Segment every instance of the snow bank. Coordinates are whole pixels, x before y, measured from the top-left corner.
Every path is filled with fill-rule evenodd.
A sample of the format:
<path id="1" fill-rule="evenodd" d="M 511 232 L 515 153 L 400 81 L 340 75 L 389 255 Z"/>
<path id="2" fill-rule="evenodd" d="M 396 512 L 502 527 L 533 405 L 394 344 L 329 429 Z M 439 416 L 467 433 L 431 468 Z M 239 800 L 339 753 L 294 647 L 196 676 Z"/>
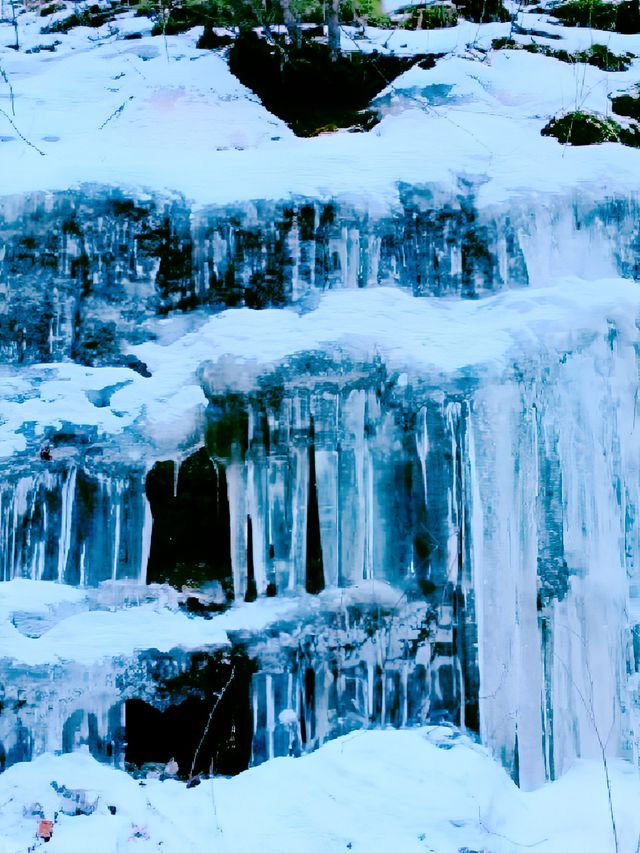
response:
<path id="1" fill-rule="evenodd" d="M 615 74 L 514 51 L 493 52 L 481 63 L 468 45 L 488 47 L 493 38 L 509 35 L 510 24 L 478 25 L 463 21 L 457 27 L 433 31 L 344 30 L 344 48 L 361 51 L 381 50 L 400 54 L 445 53 L 456 55 L 393 85 L 394 91 L 412 79 L 416 86 L 399 111 L 365 135 L 341 132 L 300 140 L 231 75 L 221 54 L 195 49 L 199 29 L 179 36 L 153 39 L 140 21 L 125 16 L 95 32 L 82 27 L 65 34 L 43 36 L 38 31 L 46 21 L 31 13 L 20 15 L 21 52 L 0 48 L 0 62 L 13 89 L 12 101 L 6 83 L 0 78 L 0 94 L 9 110 L 0 115 L 0 148 L 3 165 L 3 193 L 70 187 L 81 182 L 100 182 L 122 186 L 177 190 L 201 204 L 296 195 L 365 197 L 376 206 L 395 203 L 398 182 L 451 184 L 458 175 L 487 177 L 481 200 L 487 202 L 529 190 L 556 192 L 587 185 L 614 192 L 640 188 L 640 152 L 615 144 L 568 150 L 538 132 L 558 109 L 594 108 L 608 110 L 607 93 L 636 83 L 638 62 L 628 72 Z M 554 26 L 544 16 L 520 15 L 521 24 L 561 37 L 547 42 L 572 51 L 598 41 L 617 49 L 640 54 L 640 36 L 627 36 Z M 465 96 L 431 104 L 423 90 L 446 84 Z M 55 51 L 26 54 L 24 50 L 60 41 Z M 8 23 L 0 24 L 0 43 L 14 40 Z M 133 42 L 124 38 L 133 27 L 143 36 Z"/>
<path id="2" fill-rule="evenodd" d="M 85 791 L 88 802 L 98 801 L 95 812 L 88 816 L 58 816 L 49 850 L 53 853 L 85 853 L 88 843 L 94 853 L 130 850 L 206 853 L 213 850 L 235 853 L 260 850 L 266 853 L 326 853 L 349 850 L 371 853 L 457 853 L 462 848 L 507 853 L 530 847 L 542 853 L 578 853 L 614 850 L 603 770 L 597 762 L 580 762 L 563 779 L 524 795 L 484 750 L 451 729 L 432 727 L 420 730 L 360 732 L 337 739 L 304 758 L 279 758 L 230 779 L 216 778 L 189 790 L 180 782 L 151 780 L 141 783 L 80 753 L 56 757 L 45 755 L 28 764 L 17 764 L 0 776 L 2 853 L 23 853 L 32 841 L 38 823 L 36 802 L 49 819 L 60 809 L 60 797 L 50 784 Z M 619 763 L 611 766 L 613 800 L 621 850 L 634 850 L 640 825 L 637 807 L 640 783 L 629 766 Z"/>
<path id="3" fill-rule="evenodd" d="M 34 581 L 22 578 L 17 578 L 0 584 L 0 615 L 5 618 L 17 612 L 22 611 L 33 613 L 46 613 L 57 606 L 65 604 L 79 604 L 85 601 L 86 597 L 84 591 L 77 588 L 48 581 Z"/>

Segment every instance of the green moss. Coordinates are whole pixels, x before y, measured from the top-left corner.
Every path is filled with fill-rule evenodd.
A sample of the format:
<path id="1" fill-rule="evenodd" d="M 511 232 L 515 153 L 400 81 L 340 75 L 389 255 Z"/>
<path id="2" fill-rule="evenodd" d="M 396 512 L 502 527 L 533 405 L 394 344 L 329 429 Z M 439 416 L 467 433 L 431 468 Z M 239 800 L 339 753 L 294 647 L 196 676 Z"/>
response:
<path id="1" fill-rule="evenodd" d="M 41 8 L 39 13 L 41 17 L 46 17 L 57 12 L 62 11 L 65 9 L 64 3 L 54 2 L 41 7 Z"/>
<path id="2" fill-rule="evenodd" d="M 468 20 L 478 23 L 499 22 L 506 22 L 511 20 L 511 15 L 500 0 L 465 0 L 465 2 L 458 2 L 456 5 L 461 14 Z"/>
<path id="3" fill-rule="evenodd" d="M 249 30 L 256 27 L 279 25 L 283 23 L 281 4 L 275 0 L 267 0 L 263 3 L 258 0 L 185 0 L 163 3 L 158 0 L 151 0 L 145 3 L 145 15 L 157 19 L 151 35 L 173 35 L 185 32 L 196 26 L 205 26 L 205 35 L 198 46 L 202 48 L 217 47 L 221 46 L 213 33 L 213 28 L 223 28 L 236 27 L 242 30 Z"/>
<path id="4" fill-rule="evenodd" d="M 234 15 L 230 5 L 225 3 L 211 2 L 209 3 L 191 3 L 178 6 L 170 6 L 168 11 L 163 18 L 162 13 L 153 28 L 152 35 L 173 35 L 185 32 L 198 25 L 226 27 L 233 24 Z"/>
<path id="5" fill-rule="evenodd" d="M 61 20 L 55 22 L 41 29 L 41 34 L 63 33 L 67 33 L 72 29 L 79 26 L 98 28 L 113 20 L 115 15 L 121 12 L 127 11 L 127 6 L 122 6 L 118 3 L 112 3 L 108 8 L 104 8 L 97 5 L 93 5 L 73 13 L 69 16 Z"/>
<path id="6" fill-rule="evenodd" d="M 613 30 L 615 26 L 616 14 L 615 5 L 608 3 L 604 3 L 599 0 L 569 0 L 550 10 L 553 15 L 567 25 L 572 26 L 591 27 L 604 30 Z"/>
<path id="7" fill-rule="evenodd" d="M 517 50 L 522 49 L 522 45 L 521 45 L 513 39 L 508 37 L 492 39 L 492 48 L 495 50 L 499 50 L 510 49 Z"/>
<path id="8" fill-rule="evenodd" d="M 627 71 L 635 57 L 632 53 L 616 54 L 611 51 L 604 45 L 599 44 L 595 44 L 585 51 L 578 52 L 579 60 L 608 72 Z"/>
<path id="9" fill-rule="evenodd" d="M 623 144 L 630 147 L 640 148 L 640 126 L 637 124 L 630 124 L 629 126 L 621 128 L 619 136 L 619 141 Z"/>
<path id="10" fill-rule="evenodd" d="M 577 111 L 573 111 L 552 119 L 541 131 L 543 136 L 552 136 L 562 143 L 578 146 L 620 141 L 622 130 L 621 126 L 612 119 L 592 113 Z"/>
<path id="11" fill-rule="evenodd" d="M 340 20 L 346 23 L 360 24 L 390 29 L 393 25 L 388 15 L 384 12 L 380 0 L 341 0 L 340 7 Z M 315 14 L 315 18 L 309 17 L 310 8 L 304 9 L 300 15 L 300 20 L 322 22 L 324 14 L 322 6 L 318 3 L 318 8 Z"/>

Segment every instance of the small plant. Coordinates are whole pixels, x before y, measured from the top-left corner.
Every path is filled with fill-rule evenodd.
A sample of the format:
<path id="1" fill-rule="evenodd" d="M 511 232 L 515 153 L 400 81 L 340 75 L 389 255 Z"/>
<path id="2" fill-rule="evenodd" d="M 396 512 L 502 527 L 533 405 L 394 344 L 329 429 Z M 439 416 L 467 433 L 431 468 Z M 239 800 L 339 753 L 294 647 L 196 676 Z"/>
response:
<path id="1" fill-rule="evenodd" d="M 506 49 L 521 50 L 532 53 L 544 55 L 568 63 L 585 63 L 608 72 L 627 71 L 634 57 L 632 53 L 616 54 L 610 51 L 605 45 L 595 44 L 585 50 L 572 52 L 561 49 L 556 49 L 539 43 L 521 44 L 510 38 L 501 38 L 492 40 L 492 47 L 496 50 Z"/>
<path id="2" fill-rule="evenodd" d="M 380 0 L 340 0 L 340 21 L 348 23 L 384 28 L 391 28 L 393 25 L 388 15 L 384 12 Z M 299 20 L 322 23 L 324 15 L 321 4 L 316 8 L 308 3 L 298 11 Z"/>
<path id="3" fill-rule="evenodd" d="M 492 39 L 492 49 L 497 50 L 503 50 L 507 49 L 518 50 L 524 47 L 512 38 L 508 37 L 500 37 L 502 38 Z"/>
<path id="4" fill-rule="evenodd" d="M 455 26 L 460 16 L 477 23 L 504 22 L 511 20 L 511 16 L 500 0 L 454 0 L 454 2 L 444 2 L 429 3 L 424 2 L 414 6 L 405 6 L 399 7 L 393 17 L 404 29 L 422 29 L 429 30 Z"/>
<path id="5" fill-rule="evenodd" d="M 41 17 L 46 17 L 57 12 L 62 11 L 65 9 L 64 3 L 54 2 L 49 4 L 42 6 L 39 13 Z"/>
<path id="6" fill-rule="evenodd" d="M 72 29 L 79 26 L 98 28 L 111 21 L 117 13 L 127 11 L 127 7 L 116 3 L 112 3 L 107 9 L 96 4 L 73 13 L 69 16 L 46 26 L 41 29 L 41 34 L 63 33 L 67 33 Z"/>
<path id="7" fill-rule="evenodd" d="M 507 22 L 511 20 L 511 15 L 500 0 L 464 0 L 464 2 L 457 2 L 456 5 L 464 18 L 476 23 L 503 22 Z"/>
<path id="8" fill-rule="evenodd" d="M 552 14 L 566 25 L 586 27 L 607 31 L 615 31 L 626 34 L 636 33 L 640 31 L 640 9 L 637 0 L 624 0 L 620 3 L 611 3 L 600 0 L 569 0 L 552 9 Z"/>
<path id="9" fill-rule="evenodd" d="M 455 6 L 445 3 L 435 3 L 437 4 L 414 6 L 411 10 L 409 15 L 405 20 L 403 24 L 404 28 L 415 30 L 428 30 L 437 29 L 455 26 L 458 21 L 458 12 Z"/>
<path id="10" fill-rule="evenodd" d="M 620 141 L 622 127 L 612 119 L 592 113 L 580 111 L 573 111 L 554 118 L 540 131 L 543 136 L 552 136 L 562 143 L 578 146 Z"/>
<path id="11" fill-rule="evenodd" d="M 623 144 L 630 147 L 640 148 L 640 125 L 631 122 L 628 126 L 621 128 L 619 141 Z"/>
<path id="12" fill-rule="evenodd" d="M 552 15 L 560 20 L 566 25 L 571 26 L 590 27 L 603 30 L 611 30 L 615 29 L 616 9 L 613 4 L 605 3 L 600 0 L 570 0 L 562 3 L 551 10 Z"/>
<path id="13" fill-rule="evenodd" d="M 612 109 L 616 114 L 634 119 L 640 122 L 640 90 L 636 90 L 635 94 L 629 93 L 612 97 L 611 100 Z"/>
<path id="14" fill-rule="evenodd" d="M 578 61 L 584 62 L 608 72 L 627 71 L 635 57 L 632 53 L 616 54 L 609 50 L 605 45 L 599 44 L 594 44 L 585 51 L 581 51 L 576 54 Z"/>

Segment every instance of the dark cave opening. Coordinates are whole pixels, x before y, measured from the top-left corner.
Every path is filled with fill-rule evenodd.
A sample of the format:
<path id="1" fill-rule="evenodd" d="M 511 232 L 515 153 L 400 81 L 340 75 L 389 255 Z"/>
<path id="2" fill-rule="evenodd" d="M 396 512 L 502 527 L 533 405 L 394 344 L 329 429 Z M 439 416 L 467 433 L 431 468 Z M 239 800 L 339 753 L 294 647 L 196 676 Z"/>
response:
<path id="1" fill-rule="evenodd" d="M 250 31 L 239 34 L 229 52 L 230 71 L 246 86 L 256 93 L 266 108 L 285 121 L 297 136 L 311 136 L 343 127 L 355 130 L 368 130 L 380 121 L 377 112 L 367 108 L 371 100 L 398 76 L 416 63 L 428 68 L 434 67 L 437 56 L 431 55 L 403 57 L 378 53 L 342 53 L 333 58 L 328 45 L 305 39 L 298 47 L 287 43 L 287 39 L 275 37 L 271 42 Z"/>
<path id="2" fill-rule="evenodd" d="M 166 763 L 174 758 L 178 765 L 180 778 L 186 779 L 198 774 L 234 775 L 246 769 L 251 761 L 253 737 L 253 718 L 251 698 L 252 675 L 256 667 L 255 662 L 237 651 L 230 657 L 204 652 L 196 652 L 191 655 L 188 669 L 167 679 L 161 675 L 164 656 L 160 656 L 158 674 L 151 676 L 155 683 L 158 702 L 162 702 L 164 710 L 140 699 L 128 699 L 125 704 L 125 761 L 134 768 L 149 763 Z"/>
<path id="3" fill-rule="evenodd" d="M 166 763 L 173 759 L 177 762 L 179 778 L 186 779 L 199 774 L 235 775 L 248 768 L 250 762 L 253 730 L 249 702 L 221 709 L 222 702 L 211 714 L 218 698 L 214 696 L 209 700 L 191 697 L 162 711 L 141 700 L 133 699 L 126 702 L 125 711 L 126 763 L 138 767 L 150 763 Z"/>
<path id="4" fill-rule="evenodd" d="M 219 582 L 227 599 L 232 597 L 233 590 L 230 545 L 230 525 L 226 478 L 224 468 L 212 462 L 205 449 L 201 448 L 180 465 L 177 479 L 174 483 L 174 461 L 157 462 L 147 476 L 146 489 L 153 519 L 152 539 L 147 574 L 148 582 L 169 583 L 176 587 L 201 587 L 213 581 Z"/>
<path id="5" fill-rule="evenodd" d="M 309 593 L 315 594 L 321 592 L 325 587 L 323 559 L 321 542 L 320 523 L 317 489 L 315 454 L 315 448 L 313 442 L 313 424 L 311 431 L 312 439 L 309 449 L 309 491 L 307 515 L 306 560 L 306 588 Z"/>

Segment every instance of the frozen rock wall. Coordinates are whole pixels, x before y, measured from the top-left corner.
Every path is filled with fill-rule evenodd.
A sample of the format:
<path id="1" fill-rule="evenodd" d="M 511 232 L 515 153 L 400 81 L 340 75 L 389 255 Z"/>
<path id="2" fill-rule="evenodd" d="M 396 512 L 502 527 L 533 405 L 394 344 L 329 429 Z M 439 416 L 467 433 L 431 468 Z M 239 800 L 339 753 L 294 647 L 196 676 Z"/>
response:
<path id="1" fill-rule="evenodd" d="M 640 457 L 636 433 L 638 373 L 637 337 L 611 323 L 576 333 L 563 345 L 527 341 L 500 374 L 470 369 L 443 377 L 395 373 L 377 356 L 362 364 L 343 353 L 307 352 L 244 374 L 236 367 L 204 362 L 199 375 L 208 404 L 204 431 L 169 459 L 140 454 L 145 464 L 99 454 L 99 440 L 79 451 L 71 436 L 58 444 L 51 459 L 32 442 L 27 453 L 5 462 L 0 489 L 0 578 L 48 579 L 92 588 L 104 581 L 167 582 L 191 595 L 204 616 L 267 597 L 288 596 L 301 602 L 296 620 L 263 632 L 242 631 L 233 641 L 256 665 L 243 689 L 243 756 L 255 762 L 308 749 L 355 727 L 443 720 L 474 730 L 527 789 L 562 774 L 577 756 L 634 755 L 637 742 L 637 645 Z M 10 363 L 71 358 L 89 364 L 126 364 L 121 345 L 144 338 L 149 317 L 197 307 L 313 305 L 313 291 L 393 284 L 419 295 L 478 298 L 503 288 L 543 286 L 551 275 L 638 275 L 637 203 L 627 200 L 556 200 L 555 205 L 513 204 L 508 211 L 482 208 L 468 186 L 444 202 L 434 190 L 402 190 L 398 211 L 382 216 L 315 201 L 190 211 L 185 202 L 148 199 L 134 205 L 116 194 L 45 196 L 5 204 L 0 259 L 2 354 Z M 105 757 L 128 722 L 125 702 L 143 700 L 166 713 L 166 700 L 149 692 L 142 666 L 136 679 L 105 690 L 93 681 L 80 705 L 54 689 L 33 691 L 40 673 L 23 674 L 29 714 L 16 698 L 2 720 L 5 762 L 27 758 L 43 749 L 72 749 L 83 743 Z"/>
<path id="2" fill-rule="evenodd" d="M 6 361 L 22 363 L 71 358 L 85 364 L 127 364 L 146 369 L 123 355 L 122 344 L 145 339 L 144 318 L 177 310 L 245 305 L 258 308 L 306 302 L 317 290 L 393 285 L 416 294 L 478 298 L 503 289 L 544 283 L 548 277 L 569 274 L 589 278 L 638 275 L 638 204 L 633 198 L 523 199 L 515 204 L 487 207 L 481 204 L 481 188 L 461 182 L 456 196 L 437 188 L 401 188 L 394 210 L 369 212 L 346 202 L 307 200 L 247 203 L 236 206 L 192 210 L 184 199 L 154 196 L 130 198 L 119 191 L 91 187 L 72 192 L 14 197 L 0 200 L 0 356 Z"/>

